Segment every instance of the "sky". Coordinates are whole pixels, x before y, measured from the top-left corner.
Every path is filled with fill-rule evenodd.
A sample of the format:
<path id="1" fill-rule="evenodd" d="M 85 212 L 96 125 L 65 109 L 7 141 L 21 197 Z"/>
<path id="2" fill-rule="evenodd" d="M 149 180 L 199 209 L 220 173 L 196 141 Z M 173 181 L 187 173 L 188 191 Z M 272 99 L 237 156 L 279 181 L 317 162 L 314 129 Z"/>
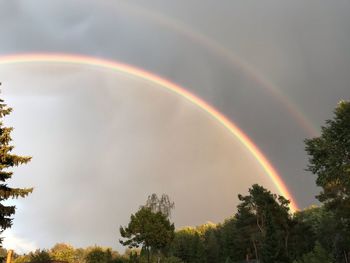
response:
<path id="1" fill-rule="evenodd" d="M 30 164 L 16 169 L 12 185 L 35 186 L 35 192 L 26 199 L 15 201 L 17 209 L 13 228 L 6 232 L 8 245 L 24 252 L 37 247 L 50 247 L 57 242 L 67 242 L 77 246 L 98 244 L 120 248 L 117 241 L 119 226 L 127 223 L 131 213 L 135 212 L 151 193 L 167 193 L 175 202 L 174 221 L 177 227 L 201 224 L 207 221 L 220 222 L 234 213 L 239 193 L 246 193 L 249 186 L 255 182 L 263 184 L 274 192 L 278 191 L 251 154 L 235 137 L 210 116 L 180 96 L 176 96 L 153 83 L 119 72 L 90 66 L 55 63 L 28 63 L 14 65 L 0 64 L 0 77 L 3 97 L 14 110 L 5 123 L 15 127 L 13 135 L 16 152 L 34 156 Z M 212 105 L 238 126 L 260 149 L 276 169 L 301 209 L 317 202 L 314 197 L 318 192 L 313 175 L 306 171 L 307 157 L 304 151 L 304 139 L 317 136 L 325 120 L 332 117 L 332 112 L 338 101 L 350 98 L 350 60 L 349 1 L 225 1 L 170 1 L 100 0 L 68 1 L 0 0 L 0 57 L 8 55 L 31 53 L 62 53 L 77 54 L 122 62 L 153 73 L 179 85 Z"/>

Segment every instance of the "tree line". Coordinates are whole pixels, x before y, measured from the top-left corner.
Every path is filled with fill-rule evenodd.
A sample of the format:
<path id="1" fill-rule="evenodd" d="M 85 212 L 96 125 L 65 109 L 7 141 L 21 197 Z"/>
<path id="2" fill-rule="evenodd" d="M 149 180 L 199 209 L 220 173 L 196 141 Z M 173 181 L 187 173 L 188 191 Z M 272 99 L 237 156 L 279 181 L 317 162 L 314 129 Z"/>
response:
<path id="1" fill-rule="evenodd" d="M 68 244 L 58 244 L 48 250 L 39 250 L 23 255 L 15 255 L 14 263 L 35 262 L 46 262 L 53 259 L 74 263 L 118 263 L 122 262 L 205 263 L 255 262 L 260 263 L 349 263 L 350 259 L 350 101 L 341 101 L 335 109 L 333 119 L 327 120 L 321 128 L 320 136 L 305 140 L 305 149 L 309 157 L 308 171 L 315 175 L 317 184 L 320 188 L 320 192 L 316 197 L 321 204 L 293 213 L 289 209 L 290 201 L 269 191 L 262 186 L 255 184 L 250 187 L 247 195 L 238 195 L 239 202 L 236 213 L 220 224 L 207 224 L 195 227 L 187 227 L 175 231 L 175 226 L 170 220 L 171 211 L 175 205 L 166 194 L 159 197 L 155 194 L 149 196 L 145 204 L 141 206 L 137 212 L 131 215 L 129 225 L 120 227 L 121 244 L 127 247 L 125 254 L 121 255 L 109 248 L 93 247 L 76 249 Z M 29 161 L 31 157 L 22 157 L 10 153 L 14 147 L 10 145 L 12 128 L 4 127 L 0 121 L 0 182 L 0 232 L 11 227 L 15 206 L 4 206 L 3 201 L 9 198 L 24 197 L 31 192 L 32 188 L 9 188 L 5 181 L 12 177 L 12 172 L 7 169 Z M 0 119 L 12 111 L 0 98 Z M 7 252 L 2 249 L 0 254 Z"/>
<path id="2" fill-rule="evenodd" d="M 320 136 L 305 140 L 305 149 L 309 157 L 309 163 L 307 170 L 316 176 L 316 184 L 320 187 L 321 191 L 316 197 L 322 205 L 312 207 L 292 213 L 289 207 L 290 201 L 281 196 L 272 193 L 260 185 L 254 184 L 249 190 L 248 195 L 238 195 L 239 202 L 236 213 L 222 223 L 215 225 L 209 224 L 193 228 L 189 227 L 176 231 L 174 235 L 170 234 L 174 227 L 170 223 L 166 214 L 162 214 L 161 210 L 154 209 L 150 206 L 143 206 L 136 214 L 131 216 L 130 224 L 125 228 L 120 227 L 120 233 L 126 240 L 119 242 L 130 247 L 142 247 L 140 258 L 141 262 L 144 255 L 147 255 L 147 262 L 151 262 L 150 255 L 156 255 L 156 263 L 163 255 L 163 263 L 170 257 L 174 262 L 197 263 L 240 262 L 279 263 L 330 263 L 334 262 L 349 263 L 350 259 L 350 101 L 341 101 L 335 109 L 333 119 L 327 120 L 321 128 Z M 147 213 L 160 216 L 166 224 L 156 224 L 142 221 Z M 155 235 L 154 239 L 143 227 L 148 223 L 158 226 L 158 231 L 164 235 Z M 152 232 L 152 226 L 148 231 Z"/>

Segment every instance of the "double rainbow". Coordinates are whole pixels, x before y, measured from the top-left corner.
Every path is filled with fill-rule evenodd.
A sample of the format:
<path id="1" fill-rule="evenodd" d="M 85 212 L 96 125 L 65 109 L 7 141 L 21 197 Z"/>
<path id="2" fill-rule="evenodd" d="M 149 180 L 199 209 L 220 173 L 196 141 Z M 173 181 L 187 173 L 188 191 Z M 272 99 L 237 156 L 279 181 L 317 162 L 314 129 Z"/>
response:
<path id="1" fill-rule="evenodd" d="M 50 62 L 86 65 L 108 69 L 131 75 L 158 85 L 182 97 L 196 105 L 219 122 L 243 144 L 254 157 L 272 181 L 280 193 L 282 195 L 291 201 L 290 207 L 293 212 L 299 209 L 297 203 L 293 198 L 278 172 L 251 139 L 230 120 L 220 112 L 203 100 L 188 91 L 182 87 L 163 78 L 151 73 L 133 66 L 114 61 L 103 59 L 79 55 L 57 54 L 48 54 L 43 53 L 39 54 L 25 54 L 5 56 L 0 57 L 0 65 L 6 64 L 29 63 L 45 63 Z"/>
<path id="2" fill-rule="evenodd" d="M 143 18 L 153 22 L 159 26 L 178 34 L 199 46 L 204 48 L 211 53 L 227 63 L 229 67 L 242 73 L 257 84 L 261 88 L 268 92 L 272 96 L 282 105 L 296 122 L 312 137 L 318 136 L 318 129 L 314 126 L 311 123 L 301 111 L 299 107 L 284 94 L 282 93 L 280 88 L 278 87 L 255 67 L 254 67 L 244 59 L 223 45 L 215 39 L 204 34 L 179 20 L 151 9 L 127 1 L 115 2 L 111 1 L 103 4 L 111 9 L 118 9 L 122 8 L 123 11 L 127 11 L 130 15 Z"/>

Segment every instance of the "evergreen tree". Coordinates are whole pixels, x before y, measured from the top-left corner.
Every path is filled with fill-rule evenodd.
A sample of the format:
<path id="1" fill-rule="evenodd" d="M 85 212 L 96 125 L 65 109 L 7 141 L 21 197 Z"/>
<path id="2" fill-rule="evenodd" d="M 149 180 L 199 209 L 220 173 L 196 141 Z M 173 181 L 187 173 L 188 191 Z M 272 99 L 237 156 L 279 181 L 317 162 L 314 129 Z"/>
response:
<path id="1" fill-rule="evenodd" d="M 126 240 L 120 240 L 121 244 L 130 248 L 142 246 L 142 248 L 146 251 L 147 257 L 147 262 L 150 262 L 151 251 L 158 251 L 158 262 L 160 258 L 160 253 L 162 249 L 169 245 L 174 238 L 174 231 L 175 227 L 163 213 L 159 212 L 153 213 L 150 208 L 145 207 L 141 207 L 134 215 L 131 215 L 130 221 L 127 227 L 120 227 L 120 234 Z"/>
<path id="2" fill-rule="evenodd" d="M 263 237 L 262 243 L 261 256 L 261 262 L 266 263 L 275 262 L 273 263 L 281 262 L 280 254 L 279 239 L 278 233 L 274 225 L 273 219 L 270 212 L 268 210 L 266 213 L 266 220 L 265 233 Z"/>
<path id="3" fill-rule="evenodd" d="M 321 208 L 314 206 L 304 210 L 296 212 L 293 216 L 291 223 L 291 228 L 289 240 L 289 256 L 291 260 L 299 259 L 303 255 L 309 252 L 314 248 L 316 240 L 317 240 L 320 232 L 320 223 L 324 215 Z M 330 237 L 325 237 L 326 240 Z"/>
<path id="4" fill-rule="evenodd" d="M 213 229 L 208 229 L 205 234 L 205 246 L 206 262 L 209 263 L 215 263 L 219 261 L 219 257 L 220 249 L 218 242 L 218 239 L 216 235 L 216 229 L 212 228 Z"/>
<path id="5" fill-rule="evenodd" d="M 237 227 L 237 220 L 234 218 L 230 218 L 225 220 L 224 224 L 219 225 L 220 235 L 220 241 L 221 261 L 224 262 L 228 258 L 233 261 L 241 260 L 246 255 L 246 251 L 247 245 L 243 243 L 240 237 L 239 230 Z"/>
<path id="6" fill-rule="evenodd" d="M 304 255 L 303 256 L 300 260 L 295 261 L 292 263 L 330 263 L 334 262 L 325 249 L 318 243 L 316 243 L 314 250 Z"/>
<path id="7" fill-rule="evenodd" d="M 28 163 L 31 159 L 31 157 L 21 156 L 16 155 L 11 153 L 15 146 L 10 145 L 11 139 L 12 141 L 10 134 L 13 129 L 12 127 L 5 127 L 2 121 L 1 122 L 2 118 L 11 113 L 12 109 L 5 104 L 3 99 L 0 99 L 0 234 L 6 229 L 11 227 L 13 218 L 11 217 L 15 212 L 15 206 L 8 206 L 4 205 L 4 201 L 10 198 L 26 197 L 34 189 L 30 188 L 13 188 L 7 185 L 6 181 L 12 177 L 13 172 L 8 170 L 8 169 L 18 165 Z M 0 245 L 1 245 L 3 238 L 0 238 Z"/>
<path id="8" fill-rule="evenodd" d="M 203 237 L 198 229 L 199 228 L 187 227 L 175 232 L 174 239 L 171 244 L 170 249 L 171 253 L 176 257 L 187 263 L 205 263 L 205 247 Z"/>
<path id="9" fill-rule="evenodd" d="M 255 184 L 249 189 L 249 195 L 245 196 L 239 195 L 239 199 L 241 202 L 238 206 L 238 210 L 235 216 L 239 233 L 239 237 L 244 245 L 246 246 L 246 260 L 251 259 L 251 253 L 253 252 L 254 258 L 258 261 L 262 258 L 261 262 L 265 263 L 275 259 L 284 260 L 288 259 L 289 233 L 290 218 L 289 209 L 289 201 L 284 198 L 284 197 L 273 194 L 271 192 L 259 185 Z"/>

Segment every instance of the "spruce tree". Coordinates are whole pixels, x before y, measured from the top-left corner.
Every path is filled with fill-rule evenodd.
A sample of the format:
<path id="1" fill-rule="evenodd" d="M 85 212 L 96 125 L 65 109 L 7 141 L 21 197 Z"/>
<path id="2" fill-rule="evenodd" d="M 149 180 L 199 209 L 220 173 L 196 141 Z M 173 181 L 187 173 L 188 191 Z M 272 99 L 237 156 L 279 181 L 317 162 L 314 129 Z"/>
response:
<path id="1" fill-rule="evenodd" d="M 12 140 L 10 135 L 13 128 L 11 127 L 5 127 L 2 121 L 3 117 L 10 114 L 12 112 L 12 108 L 7 106 L 4 102 L 4 100 L 0 98 L 0 234 L 6 229 L 11 227 L 13 218 L 10 216 L 14 215 L 16 206 L 11 205 L 7 206 L 3 202 L 10 198 L 12 199 L 20 197 L 24 197 L 31 193 L 33 189 L 31 188 L 15 188 L 8 186 L 7 181 L 9 179 L 13 176 L 13 172 L 8 169 L 18 165 L 28 163 L 31 159 L 31 157 L 23 156 L 19 156 L 11 153 L 15 146 L 10 145 L 11 140 Z M 2 242 L 3 238 L 0 238 L 0 247 Z"/>

